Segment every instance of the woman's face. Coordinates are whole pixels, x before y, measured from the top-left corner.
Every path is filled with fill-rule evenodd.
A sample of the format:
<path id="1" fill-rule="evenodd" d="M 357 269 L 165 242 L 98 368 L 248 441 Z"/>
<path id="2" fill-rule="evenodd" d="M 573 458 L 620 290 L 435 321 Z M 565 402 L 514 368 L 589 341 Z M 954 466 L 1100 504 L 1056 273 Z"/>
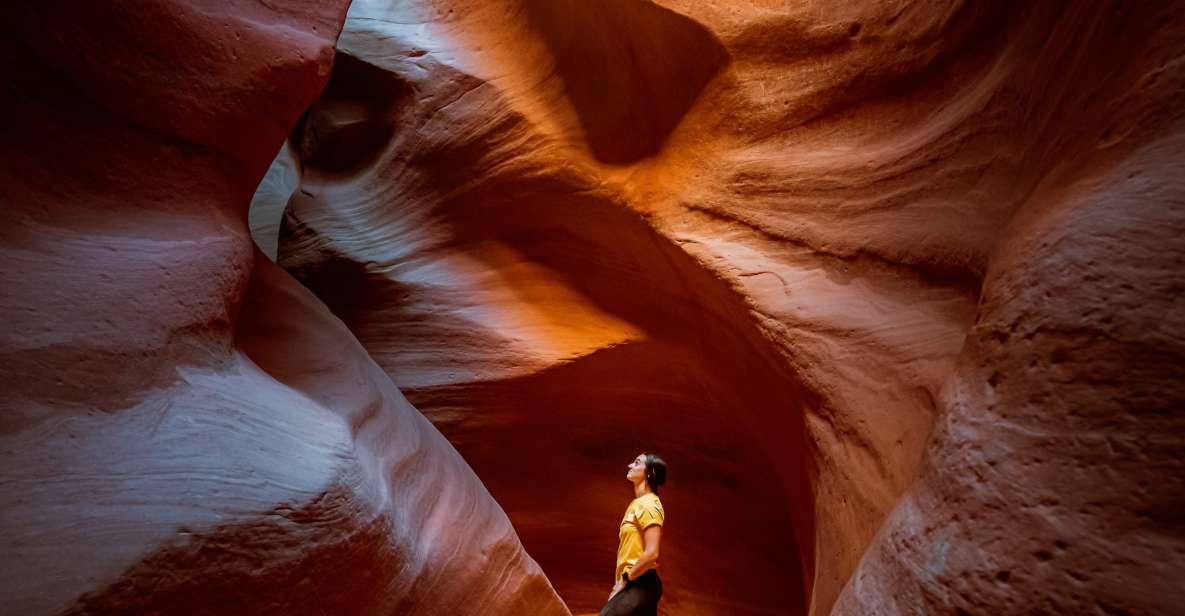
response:
<path id="1" fill-rule="evenodd" d="M 646 471 L 645 454 L 639 454 L 629 466 L 626 477 L 632 482 L 636 483 L 644 479 Z"/>

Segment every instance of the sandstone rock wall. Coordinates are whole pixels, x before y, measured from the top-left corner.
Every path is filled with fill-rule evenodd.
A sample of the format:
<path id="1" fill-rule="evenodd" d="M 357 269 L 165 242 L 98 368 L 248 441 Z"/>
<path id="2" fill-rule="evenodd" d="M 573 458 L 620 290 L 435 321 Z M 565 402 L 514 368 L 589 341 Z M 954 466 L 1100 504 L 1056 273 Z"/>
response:
<path id="1" fill-rule="evenodd" d="M 607 589 L 617 519 L 630 494 L 619 474 L 636 452 L 654 447 L 673 462 L 662 567 L 671 614 L 830 612 L 842 592 L 841 613 L 988 612 L 999 602 L 1019 610 L 1101 607 L 1165 613 L 1169 594 L 1074 585 L 1070 563 L 1045 547 L 1035 563 L 1021 537 L 1050 538 L 1002 503 L 1040 501 L 1055 468 L 1102 464 L 1087 447 L 1013 432 L 1014 415 L 1068 441 L 1080 438 L 1071 400 L 1150 393 L 1159 423 L 1119 422 L 1136 444 L 1174 426 L 1171 358 L 1179 357 L 1177 321 L 1162 317 L 1162 334 L 1142 333 L 1170 309 L 1180 274 L 1179 204 L 1172 187 L 1180 109 L 1182 37 L 1170 4 L 957 2 L 783 3 L 624 0 L 597 4 L 518 0 L 393 2 L 355 1 L 340 39 L 334 77 L 292 138 L 305 173 L 284 217 L 278 262 L 327 302 L 389 375 L 461 451 L 508 513 L 522 537 L 574 611 L 597 609 Z M 1140 526 L 1175 507 L 1170 488 L 1137 498 L 1130 490 L 1171 476 L 1181 439 L 1164 436 L 1147 478 L 1141 462 L 1068 483 L 1054 492 L 1084 494 L 1114 483 L 1108 504 L 1082 510 L 1077 532 L 1101 536 L 1116 518 L 1145 546 L 1161 531 Z M 983 344 L 1024 306 L 1027 327 L 1081 328 L 1069 362 L 1042 363 L 1061 337 L 1040 338 L 1031 370 L 1005 346 Z M 1182 570 L 1172 541 L 1106 566 L 1101 548 L 1074 556 L 1117 580 L 1149 572 L 1130 563 L 1154 554 L 1163 573 Z M 966 451 L 1048 449 L 1035 463 L 983 474 Z M 1094 286 L 1148 299 L 1147 311 L 1133 312 L 1068 292 Z M 1095 382 L 1094 359 L 1117 354 L 1156 374 L 1114 372 Z M 994 371 L 1017 389 L 1000 403 L 981 390 Z M 1137 236 L 1163 251 L 1117 249 Z M 985 530 L 973 524 L 985 502 L 995 507 Z M 1100 403 L 1098 413 L 1122 413 L 1127 403 Z M 1147 257 L 1152 273 L 1124 273 Z M 1060 237 L 1081 224 L 1084 237 L 1054 241 Z M 1131 229 L 1126 235 L 1097 237 L 1106 228 Z"/>
<path id="2" fill-rule="evenodd" d="M 597 610 L 608 590 L 628 460 L 651 448 L 672 462 L 662 565 L 670 614 L 1102 613 L 1173 614 L 1182 596 L 1182 367 L 1185 211 L 1181 178 L 1185 39 L 1178 2 L 897 2 L 793 4 L 760 0 L 359 0 L 353 4 L 133 1 L 105 7 L 54 0 L 10 6 L 5 24 L 0 249 L 0 531 L 0 595 L 13 613 L 562 614 Z"/>
<path id="3" fill-rule="evenodd" d="M 277 149 L 328 79 L 346 2 L 126 2 L 113 5 L 48 1 L 6 7 L 2 104 L 6 115 L 0 181 L 5 223 L 0 229 L 0 353 L 0 535 L 0 611 L 15 614 L 477 614 L 568 613 L 534 561 L 525 553 L 505 515 L 455 450 L 406 400 L 324 305 L 251 246 L 246 207 Z"/>

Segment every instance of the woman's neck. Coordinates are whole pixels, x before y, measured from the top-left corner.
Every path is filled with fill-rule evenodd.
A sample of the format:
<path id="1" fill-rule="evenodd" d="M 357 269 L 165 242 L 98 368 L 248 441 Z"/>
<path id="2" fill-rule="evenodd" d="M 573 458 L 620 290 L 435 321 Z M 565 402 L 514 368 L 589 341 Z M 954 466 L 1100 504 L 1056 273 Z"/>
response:
<path id="1" fill-rule="evenodd" d="M 653 493 L 648 484 L 645 480 L 641 481 L 642 482 L 635 483 L 635 499 L 644 495 Z"/>

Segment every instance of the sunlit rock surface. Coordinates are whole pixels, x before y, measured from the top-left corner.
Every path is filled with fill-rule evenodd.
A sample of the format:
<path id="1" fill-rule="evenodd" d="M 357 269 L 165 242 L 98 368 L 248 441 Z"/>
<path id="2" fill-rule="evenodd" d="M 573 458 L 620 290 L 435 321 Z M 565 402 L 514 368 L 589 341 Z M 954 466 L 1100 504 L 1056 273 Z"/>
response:
<path id="1" fill-rule="evenodd" d="M 126 2 L 111 6 L 48 0 L 7 7 L 3 48 L 5 127 L 0 182 L 5 221 L 0 230 L 0 351 L 4 355 L 0 381 L 0 610 L 6 614 L 568 614 L 549 583 L 520 544 L 508 519 L 453 447 L 410 405 L 339 320 L 320 301 L 255 249 L 248 231 L 247 206 L 276 151 L 329 77 L 346 3 Z"/>
<path id="2" fill-rule="evenodd" d="M 575 612 L 596 611 L 610 586 L 617 522 L 630 496 L 624 466 L 639 450 L 656 449 L 672 463 L 661 569 L 670 614 L 717 614 L 1018 612 L 1171 613 L 1184 569 L 1174 511 L 1180 510 L 1180 429 L 1182 238 L 1179 178 L 1183 39 L 1173 3 L 795 3 L 618 0 L 600 3 L 517 0 L 362 0 L 350 7 L 329 85 L 290 138 L 303 172 L 280 231 L 278 262 L 326 302 L 400 388 L 456 445 L 513 521 L 525 545 Z"/>

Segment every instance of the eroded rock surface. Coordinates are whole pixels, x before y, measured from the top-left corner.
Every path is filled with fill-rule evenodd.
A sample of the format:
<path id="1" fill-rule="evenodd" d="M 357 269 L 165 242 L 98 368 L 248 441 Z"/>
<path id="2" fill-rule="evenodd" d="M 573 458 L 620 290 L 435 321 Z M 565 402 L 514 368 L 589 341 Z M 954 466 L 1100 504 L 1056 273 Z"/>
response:
<path id="1" fill-rule="evenodd" d="M 523 549 L 507 518 L 457 452 L 407 401 L 325 306 L 251 245 L 246 208 L 277 149 L 326 81 L 347 3 L 129 2 L 107 6 L 52 1 L 20 4 L 7 9 L 2 99 L 7 118 L 0 175 L 5 223 L 0 230 L 0 351 L 3 355 L 0 431 L 0 590 L 5 614 L 568 614 L 549 583 Z"/>
<path id="2" fill-rule="evenodd" d="M 1045 185 L 1031 196 L 990 264 L 977 320 L 958 363 L 940 398 L 943 411 L 922 477 L 893 513 L 853 577 L 836 612 L 842 614 L 967 613 L 1028 613 L 1170 614 L 1177 610 L 1185 564 L 1185 538 L 1179 520 L 1185 486 L 1183 462 L 1185 317 L 1179 305 L 1185 285 L 1185 187 L 1180 174 L 1185 142 L 1179 127 L 1121 156 L 1107 147 L 1076 160 L 1064 171 L 1072 180 Z M 1116 108 L 1115 116 L 1122 126 L 1125 112 Z"/>
<path id="3" fill-rule="evenodd" d="M 292 138 L 305 173 L 285 215 L 278 261 L 327 303 L 392 378 L 472 463 L 573 611 L 595 611 L 608 589 L 618 518 L 629 496 L 623 467 L 639 450 L 658 449 L 673 465 L 662 568 L 671 614 L 830 613 L 858 614 L 1090 608 L 1170 613 L 1172 584 L 1123 585 L 1128 578 L 1179 579 L 1182 568 L 1170 513 L 1182 505 L 1173 481 L 1182 447 L 1173 412 L 1182 326 L 1170 309 L 1181 286 L 1180 203 L 1176 190 L 1183 40 L 1169 4 L 894 2 L 839 4 L 622 0 L 601 4 L 508 0 L 476 2 L 363 0 L 354 3 L 340 39 L 334 77 Z M 1074 542 L 1036 523 L 1043 514 L 1074 521 Z M 1104 303 L 1112 289 L 1121 289 L 1142 311 Z M 1023 454 L 987 472 L 979 466 L 1011 450 Z M 1146 446 L 1156 452 L 1126 465 L 1111 461 Z M 1126 397 L 1149 402 L 1147 422 L 1136 413 Z M 1139 545 L 1108 555 L 1106 540 Z M 1028 515 L 1012 515 L 1007 503 L 1033 505 Z M 1116 521 L 1126 534 L 1103 540 Z"/>

